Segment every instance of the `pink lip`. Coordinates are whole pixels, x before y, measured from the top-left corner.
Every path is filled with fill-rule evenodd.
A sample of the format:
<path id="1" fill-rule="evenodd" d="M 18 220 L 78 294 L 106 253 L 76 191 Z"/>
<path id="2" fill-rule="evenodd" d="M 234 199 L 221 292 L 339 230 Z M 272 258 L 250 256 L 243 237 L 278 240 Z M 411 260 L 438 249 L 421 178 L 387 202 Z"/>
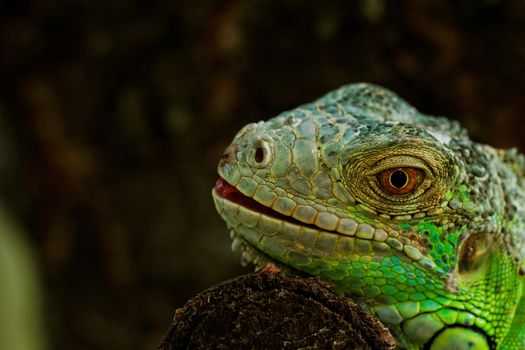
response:
<path id="1" fill-rule="evenodd" d="M 250 198 L 244 195 L 238 190 L 223 179 L 224 178 L 219 177 L 216 182 L 215 187 L 216 191 L 219 196 L 235 203 L 243 206 L 260 213 L 275 217 L 278 216 L 282 216 L 282 218 L 286 218 L 284 216 Z"/>
<path id="2" fill-rule="evenodd" d="M 293 223 L 297 225 L 309 227 L 316 229 L 319 229 L 315 225 L 303 223 L 289 216 L 284 215 L 274 210 L 259 203 L 255 200 L 242 194 L 238 189 L 231 185 L 225 180 L 220 177 L 216 180 L 215 189 L 219 196 L 249 209 L 268 216 L 285 221 Z"/>

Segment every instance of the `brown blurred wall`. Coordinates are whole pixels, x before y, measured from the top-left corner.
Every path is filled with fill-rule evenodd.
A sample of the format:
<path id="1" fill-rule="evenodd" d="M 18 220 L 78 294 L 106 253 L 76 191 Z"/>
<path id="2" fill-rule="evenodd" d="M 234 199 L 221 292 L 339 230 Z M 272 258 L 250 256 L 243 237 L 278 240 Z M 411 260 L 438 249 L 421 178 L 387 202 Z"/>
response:
<path id="1" fill-rule="evenodd" d="M 217 1 L 87 1 L 34 0 L 23 3 L 14 1 L 0 3 L 0 195 L 29 234 L 44 283 L 46 329 L 53 349 L 155 349 L 172 318 L 173 310 L 198 291 L 241 272 L 238 254 L 230 253 L 228 232 L 214 211 L 210 196 L 217 160 L 236 131 L 247 122 L 268 118 L 349 82 L 368 81 L 390 87 L 425 113 L 449 116 L 462 122 L 476 140 L 502 147 L 515 146 L 525 151 L 525 127 L 520 118 L 524 111 L 525 71 L 525 1 L 391 1 L 381 0 L 306 2 L 293 0 Z"/>

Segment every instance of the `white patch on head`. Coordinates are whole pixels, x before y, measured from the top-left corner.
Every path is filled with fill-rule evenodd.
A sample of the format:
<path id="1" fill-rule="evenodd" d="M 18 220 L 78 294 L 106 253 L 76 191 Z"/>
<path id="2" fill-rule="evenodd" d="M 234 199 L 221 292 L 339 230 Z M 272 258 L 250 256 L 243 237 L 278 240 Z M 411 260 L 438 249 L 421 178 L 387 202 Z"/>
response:
<path id="1" fill-rule="evenodd" d="M 436 130 L 428 130 L 429 133 L 439 141 L 443 144 L 446 145 L 451 141 L 451 137 L 448 135 L 440 132 Z"/>

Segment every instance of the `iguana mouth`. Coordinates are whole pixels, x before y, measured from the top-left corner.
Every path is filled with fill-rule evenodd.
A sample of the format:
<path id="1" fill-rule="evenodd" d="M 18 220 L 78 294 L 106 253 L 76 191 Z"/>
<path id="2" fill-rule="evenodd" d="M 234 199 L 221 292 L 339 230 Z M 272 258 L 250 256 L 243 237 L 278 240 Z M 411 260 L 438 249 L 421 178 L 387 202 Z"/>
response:
<path id="1" fill-rule="evenodd" d="M 397 237 L 398 233 L 394 231 L 387 232 L 368 224 L 361 224 L 349 218 L 345 222 L 353 222 L 353 226 L 339 227 L 331 230 L 317 225 L 303 222 L 293 217 L 278 212 L 241 193 L 238 189 L 219 176 L 213 190 L 213 196 L 217 209 L 234 233 L 234 236 L 241 238 L 269 256 L 277 257 L 288 249 L 296 249 L 296 245 L 309 249 L 316 249 L 320 251 L 337 253 L 341 255 L 356 254 L 366 255 L 371 254 L 378 257 L 396 255 L 405 260 L 417 262 L 423 267 L 441 273 L 432 260 L 422 255 L 417 248 L 401 242 Z M 267 242 L 268 247 L 261 247 L 261 243 Z"/>
<path id="2" fill-rule="evenodd" d="M 298 225 L 313 228 L 319 230 L 320 228 L 311 224 L 304 223 L 290 216 L 287 216 L 272 209 L 243 194 L 235 187 L 219 176 L 215 185 L 215 190 L 218 195 L 223 198 L 249 209 L 264 215 L 272 217 L 276 219 L 286 221 Z M 338 232 L 332 232 L 336 234 Z"/>
<path id="3" fill-rule="evenodd" d="M 224 178 L 219 177 L 216 182 L 215 189 L 218 195 L 228 200 L 258 212 L 264 214 L 282 219 L 286 219 L 286 216 L 276 212 L 270 208 L 263 205 L 251 198 L 243 194 L 236 188 L 223 179 Z"/>
<path id="4" fill-rule="evenodd" d="M 238 189 L 227 182 L 224 178 L 219 177 L 215 183 L 214 191 L 217 196 L 250 210 L 275 219 L 289 222 L 295 225 L 299 225 L 317 228 L 313 225 L 303 223 L 293 218 L 282 214 L 272 209 L 241 193 Z M 254 264 L 258 269 L 264 266 L 268 263 L 273 263 L 282 271 L 289 274 L 307 276 L 304 272 L 273 258 L 267 254 L 256 245 L 241 234 L 232 229 L 232 250 L 238 250 L 234 246 L 239 245 L 242 253 L 241 260 L 241 264 L 245 266 L 250 263 Z"/>

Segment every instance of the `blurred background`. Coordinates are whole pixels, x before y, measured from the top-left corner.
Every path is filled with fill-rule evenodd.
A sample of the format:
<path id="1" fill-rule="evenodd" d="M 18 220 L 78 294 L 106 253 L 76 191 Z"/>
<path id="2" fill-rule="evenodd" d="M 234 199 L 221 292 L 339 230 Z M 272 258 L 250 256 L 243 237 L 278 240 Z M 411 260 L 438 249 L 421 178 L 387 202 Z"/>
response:
<path id="1" fill-rule="evenodd" d="M 459 119 L 474 139 L 500 147 L 513 147 L 525 151 L 525 127 L 521 117 L 525 111 L 525 1 L 477 0 L 463 1 L 379 0 L 308 2 L 293 0 L 211 1 L 141 1 L 36 0 L 0 2 L 0 211 L 11 224 L 0 223 L 0 249 L 12 261 L 10 273 L 0 271 L 0 291 L 13 284 L 29 293 L 13 292 L 1 300 L 20 296 L 24 309 L 9 308 L 0 302 L 0 325 L 18 321 L 24 334 L 8 333 L 13 338 L 39 338 L 22 349 L 33 350 L 46 343 L 49 349 L 155 349 L 170 325 L 175 309 L 196 293 L 220 281 L 251 270 L 239 266 L 239 254 L 231 252 L 228 232 L 216 213 L 209 194 L 216 178 L 216 162 L 235 133 L 246 123 L 267 118 L 311 100 L 345 83 L 365 81 L 381 84 L 397 92 L 423 112 Z"/>

